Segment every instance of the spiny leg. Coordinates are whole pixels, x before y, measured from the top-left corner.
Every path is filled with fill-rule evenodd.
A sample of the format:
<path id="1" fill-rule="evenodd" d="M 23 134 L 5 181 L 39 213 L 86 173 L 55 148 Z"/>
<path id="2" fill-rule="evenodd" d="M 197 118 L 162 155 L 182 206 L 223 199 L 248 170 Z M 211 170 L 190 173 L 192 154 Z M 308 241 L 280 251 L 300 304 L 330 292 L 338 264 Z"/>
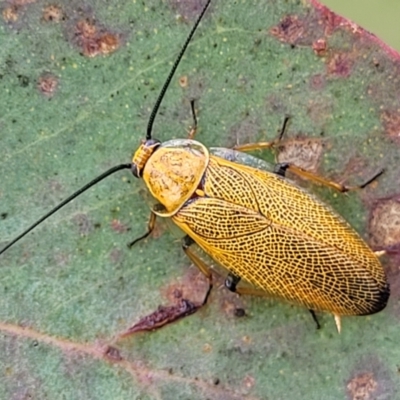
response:
<path id="1" fill-rule="evenodd" d="M 195 109 L 194 105 L 194 101 L 193 98 L 190 102 L 192 115 L 193 119 L 193 125 L 189 131 L 188 135 L 188 139 L 194 139 L 195 136 L 197 132 L 197 118 Z"/>
<path id="2" fill-rule="evenodd" d="M 309 308 L 310 315 L 311 313 L 312 318 L 316 324 L 317 328 L 318 331 L 321 327 L 317 317 L 314 310 L 310 309 Z"/>
<path id="3" fill-rule="evenodd" d="M 351 186 L 344 185 L 330 180 L 308 171 L 289 163 L 279 163 L 275 165 L 274 172 L 276 174 L 284 177 L 287 170 L 298 176 L 335 189 L 340 192 L 345 192 L 362 189 L 370 184 L 383 174 L 384 169 L 379 170 L 378 172 L 365 182 L 359 185 Z M 289 117 L 286 116 L 278 138 L 270 142 L 262 142 L 239 145 L 235 146 L 234 149 L 240 151 L 246 151 L 266 149 L 273 147 L 280 142 L 284 134 L 285 134 Z"/>
<path id="4" fill-rule="evenodd" d="M 129 243 L 128 246 L 130 248 L 135 244 L 140 241 L 148 237 L 154 229 L 156 220 L 156 213 L 155 215 L 152 211 L 148 222 L 148 227 L 147 232 L 138 238 Z"/>
<path id="5" fill-rule="evenodd" d="M 363 189 L 374 181 L 384 173 L 384 169 L 379 170 L 378 172 L 365 182 L 363 184 L 352 186 L 347 186 L 327 179 L 311 172 L 305 170 L 292 164 L 288 163 L 277 163 L 274 169 L 274 172 L 281 176 L 285 176 L 287 170 L 293 173 L 298 176 L 334 189 L 342 193 L 354 190 L 358 190 Z"/>
<path id="6" fill-rule="evenodd" d="M 208 298 L 211 292 L 213 285 L 212 278 L 212 274 L 210 269 L 203 260 L 200 259 L 189 247 L 195 243 L 193 239 L 186 235 L 183 239 L 182 244 L 182 248 L 185 253 L 188 257 L 198 268 L 206 277 L 209 283 L 209 287 L 204 298 L 203 302 L 198 305 L 196 311 L 207 303 Z"/>
<path id="7" fill-rule="evenodd" d="M 225 287 L 229 290 L 236 293 L 241 294 L 261 296 L 265 297 L 269 297 L 268 293 L 264 291 L 251 288 L 236 288 L 241 279 L 240 277 L 230 272 L 229 272 L 225 280 Z M 321 327 L 314 310 L 308 309 L 318 329 Z"/>
<path id="8" fill-rule="evenodd" d="M 189 300 L 182 298 L 179 299 L 178 303 L 171 306 L 159 306 L 157 310 L 142 318 L 136 323 L 118 336 L 118 338 L 123 338 L 139 332 L 149 331 L 153 331 L 194 313 L 199 309 L 206 304 L 210 293 L 212 289 L 212 275 L 210 270 L 202 260 L 190 250 L 190 246 L 195 242 L 188 236 L 184 236 L 182 244 L 182 247 L 185 253 L 189 258 L 200 270 L 208 279 L 209 285 L 205 296 L 202 302 L 197 304 L 194 303 Z M 149 232 L 154 228 L 154 224 L 150 228 L 150 223 L 153 219 L 151 218 L 149 222 Z"/>
<path id="9" fill-rule="evenodd" d="M 241 151 L 245 152 L 248 151 L 258 150 L 271 148 L 278 144 L 281 140 L 287 129 L 287 125 L 289 120 L 289 116 L 286 116 L 279 134 L 277 138 L 270 142 L 263 142 L 251 143 L 239 145 L 235 145 L 233 148 L 234 150 Z"/>

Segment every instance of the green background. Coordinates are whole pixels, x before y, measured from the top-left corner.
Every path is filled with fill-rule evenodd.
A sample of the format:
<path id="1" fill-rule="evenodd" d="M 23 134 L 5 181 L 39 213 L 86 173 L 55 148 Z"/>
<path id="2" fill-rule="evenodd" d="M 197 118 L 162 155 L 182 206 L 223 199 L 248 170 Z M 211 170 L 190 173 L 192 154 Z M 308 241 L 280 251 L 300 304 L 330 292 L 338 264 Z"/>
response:
<path id="1" fill-rule="evenodd" d="M 318 332 L 307 310 L 270 299 L 239 297 L 224 290 L 222 280 L 217 280 L 208 305 L 196 314 L 160 330 L 116 341 L 118 335 L 162 304 L 173 304 L 179 291 L 196 302 L 204 296 L 204 280 L 183 254 L 178 237 L 161 223 L 153 236 L 129 250 L 125 244 L 145 232 L 149 213 L 145 188 L 127 171 L 114 175 L 77 199 L 0 257 L 0 398 L 65 399 L 352 399 L 365 392 L 371 398 L 400 399 L 398 334 L 399 330 L 398 257 L 396 253 L 399 175 L 398 126 L 399 93 L 398 54 L 391 54 L 362 30 L 354 33 L 354 25 L 330 25 L 332 20 L 304 1 L 215 1 L 187 53 L 164 100 L 154 126 L 154 135 L 162 140 L 186 136 L 191 123 L 190 100 L 195 97 L 199 121 L 198 139 L 208 147 L 271 139 L 277 136 L 285 115 L 291 115 L 286 144 L 297 162 L 311 161 L 318 172 L 330 178 L 352 184 L 364 181 L 380 168 L 387 168 L 383 177 L 365 190 L 344 195 L 299 181 L 345 217 L 373 247 L 393 250 L 382 261 L 393 289 L 386 310 L 373 316 L 343 318 L 343 332 L 338 335 L 331 315 L 319 313 L 322 328 Z M 18 21 L 0 24 L 0 150 L 0 239 L 4 244 L 80 186 L 113 165 L 128 161 L 144 136 L 150 112 L 171 65 L 199 10 L 197 1 L 92 1 L 87 3 L 61 2 L 66 17 L 58 23 L 46 23 L 42 16 L 44 0 L 17 7 Z M 83 55 L 76 24 L 84 20 L 94 23 L 100 31 L 118 33 L 121 45 L 114 54 L 89 58 Z M 53 74 L 59 86 L 51 98 L 42 94 L 37 83 L 43 74 Z M 326 53 L 318 53 L 313 46 L 321 39 L 326 41 Z M 246 317 L 235 317 L 236 308 L 245 308 Z M 383 216 L 393 224 L 391 232 L 381 221 Z M 179 77 L 188 77 L 187 87 L 180 85 Z M 273 161 L 267 151 L 257 155 Z M 381 215 L 374 226 L 371 216 Z"/>
<path id="2" fill-rule="evenodd" d="M 375 34 L 395 49 L 400 50 L 400 30 L 398 24 L 400 12 L 400 3 L 396 0 L 325 0 L 323 3 L 339 14 L 348 18 Z"/>

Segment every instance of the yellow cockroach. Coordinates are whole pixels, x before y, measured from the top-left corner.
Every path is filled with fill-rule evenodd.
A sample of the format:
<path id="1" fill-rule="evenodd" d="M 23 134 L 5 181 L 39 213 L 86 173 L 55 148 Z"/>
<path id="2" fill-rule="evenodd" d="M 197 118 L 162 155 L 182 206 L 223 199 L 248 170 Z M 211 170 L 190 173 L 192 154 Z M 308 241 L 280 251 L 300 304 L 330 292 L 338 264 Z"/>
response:
<path id="1" fill-rule="evenodd" d="M 161 102 L 185 51 L 209 4 L 209 0 L 198 18 L 173 66 L 157 100 L 149 120 L 146 138 L 134 154 L 131 163 L 116 166 L 99 176 L 62 202 L 9 243 L 0 253 L 1 254 L 47 218 L 80 194 L 106 177 L 121 169 L 130 169 L 135 177 L 142 178 L 157 204 L 152 208 L 147 233 L 135 240 L 131 245 L 148 236 L 154 228 L 156 217 L 170 218 L 186 235 L 183 241 L 183 249 L 190 259 L 203 272 L 210 282 L 210 288 L 205 297 L 204 304 L 212 287 L 212 275 L 207 265 L 189 248 L 194 242 L 228 272 L 225 284 L 230 290 L 243 293 L 272 296 L 307 307 L 315 318 L 314 311 L 325 311 L 333 314 L 340 332 L 340 315 L 366 315 L 378 312 L 386 306 L 390 294 L 384 271 L 376 255 L 348 223 L 319 200 L 284 177 L 286 170 L 337 189 L 343 192 L 354 188 L 331 182 L 290 164 L 278 164 L 273 171 L 264 171 L 263 162 L 236 150 L 245 151 L 273 146 L 277 142 L 248 144 L 234 150 L 224 149 L 209 149 L 191 138 L 171 140 L 163 143 L 152 138 L 152 126 Z M 254 289 L 236 287 L 241 279 L 253 285 Z M 381 171 L 357 189 L 364 187 L 382 173 Z"/>

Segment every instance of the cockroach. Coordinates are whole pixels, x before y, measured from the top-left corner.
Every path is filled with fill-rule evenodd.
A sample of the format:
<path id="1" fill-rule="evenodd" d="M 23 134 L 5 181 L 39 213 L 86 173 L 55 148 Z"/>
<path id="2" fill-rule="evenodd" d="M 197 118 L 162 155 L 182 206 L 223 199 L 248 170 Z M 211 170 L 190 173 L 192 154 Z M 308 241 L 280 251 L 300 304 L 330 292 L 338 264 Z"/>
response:
<path id="1" fill-rule="evenodd" d="M 349 224 L 328 206 L 285 177 L 287 171 L 331 187 L 343 192 L 364 187 L 380 175 L 381 171 L 363 185 L 350 187 L 335 183 L 288 163 L 278 163 L 272 171 L 264 170 L 262 161 L 243 153 L 250 150 L 273 147 L 278 141 L 242 145 L 234 149 L 208 149 L 194 138 L 196 123 L 188 139 L 178 139 L 162 142 L 152 137 L 152 127 L 161 103 L 183 55 L 211 1 L 209 0 L 203 9 L 185 42 L 160 92 L 149 119 L 146 137 L 134 154 L 131 162 L 115 166 L 91 181 L 59 204 L 4 247 L 0 253 L 4 252 L 54 213 L 88 189 L 117 171 L 129 169 L 136 178 L 142 179 L 157 203 L 151 209 L 147 232 L 130 244 L 132 245 L 145 238 L 152 232 L 157 217 L 170 218 L 185 234 L 182 247 L 189 258 L 204 274 L 209 282 L 209 289 L 202 304 L 206 303 L 212 284 L 212 274 L 208 265 L 190 247 L 195 243 L 227 272 L 224 286 L 237 293 L 273 296 L 310 309 L 315 320 L 314 310 L 332 313 L 340 332 L 340 315 L 369 315 L 380 311 L 386 306 L 389 296 L 389 288 L 384 271 L 378 257 Z M 163 309 L 158 311 L 152 323 L 163 325 L 163 319 L 171 319 L 171 315 Z M 189 304 L 183 303 L 184 313 L 189 314 L 196 310 Z M 255 289 L 238 285 L 241 280 L 251 283 Z"/>

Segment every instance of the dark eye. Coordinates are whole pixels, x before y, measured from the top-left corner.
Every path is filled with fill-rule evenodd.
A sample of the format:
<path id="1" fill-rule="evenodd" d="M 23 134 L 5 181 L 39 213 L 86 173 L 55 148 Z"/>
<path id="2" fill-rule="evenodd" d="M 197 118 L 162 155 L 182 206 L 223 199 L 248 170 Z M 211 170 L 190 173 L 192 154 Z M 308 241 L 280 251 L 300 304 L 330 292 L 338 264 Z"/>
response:
<path id="1" fill-rule="evenodd" d="M 132 163 L 131 167 L 131 171 L 133 175 L 137 178 L 140 178 L 141 177 L 141 173 L 140 172 L 142 171 L 138 171 L 137 165 Z"/>

